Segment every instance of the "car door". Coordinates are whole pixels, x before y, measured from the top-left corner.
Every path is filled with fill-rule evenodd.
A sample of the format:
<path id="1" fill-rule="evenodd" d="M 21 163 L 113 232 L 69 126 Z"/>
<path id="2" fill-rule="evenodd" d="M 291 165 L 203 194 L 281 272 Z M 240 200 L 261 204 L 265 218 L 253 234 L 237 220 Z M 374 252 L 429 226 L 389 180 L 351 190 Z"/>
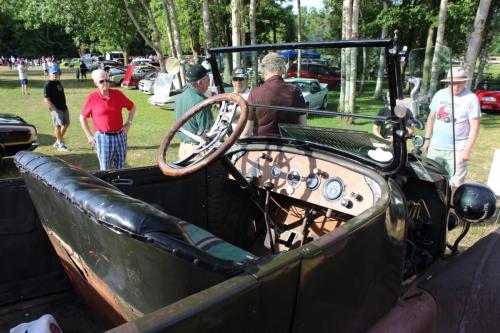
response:
<path id="1" fill-rule="evenodd" d="M 321 107 L 322 103 L 322 99 L 321 88 L 318 82 L 317 82 L 311 81 L 313 82 L 309 82 L 309 90 L 311 94 L 311 97 L 310 108 L 315 109 L 317 109 Z"/>

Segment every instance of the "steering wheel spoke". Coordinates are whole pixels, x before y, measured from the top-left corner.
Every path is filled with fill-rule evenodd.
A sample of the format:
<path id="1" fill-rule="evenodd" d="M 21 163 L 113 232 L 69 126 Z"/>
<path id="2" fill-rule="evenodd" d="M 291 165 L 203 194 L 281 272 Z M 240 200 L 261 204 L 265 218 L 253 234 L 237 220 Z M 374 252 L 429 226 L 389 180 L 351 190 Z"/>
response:
<path id="1" fill-rule="evenodd" d="M 226 152 L 236 141 L 244 129 L 248 116 L 248 107 L 246 101 L 240 96 L 236 94 L 221 94 L 209 98 L 198 104 L 192 108 L 181 118 L 174 123 L 161 142 L 157 155 L 157 161 L 160 168 L 165 175 L 170 176 L 184 176 L 195 172 L 205 167 Z M 187 122 L 196 115 L 212 105 L 216 105 L 218 114 L 214 123 L 209 130 L 203 133 L 194 133 L 181 127 Z M 191 153 L 173 162 L 167 162 L 167 152 L 173 139 L 178 132 L 183 134 L 195 142 Z M 239 119 L 237 124 L 233 129 L 232 121 L 239 111 Z"/>

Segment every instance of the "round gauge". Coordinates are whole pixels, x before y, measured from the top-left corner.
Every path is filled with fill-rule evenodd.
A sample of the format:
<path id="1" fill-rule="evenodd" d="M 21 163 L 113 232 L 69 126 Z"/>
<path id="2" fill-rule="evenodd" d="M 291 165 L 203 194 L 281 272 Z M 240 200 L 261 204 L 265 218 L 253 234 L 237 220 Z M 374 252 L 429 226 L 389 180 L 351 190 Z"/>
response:
<path id="1" fill-rule="evenodd" d="M 292 187 L 293 188 L 297 188 L 300 184 L 301 180 L 301 176 L 298 170 L 290 170 L 286 177 L 286 184 Z"/>
<path id="2" fill-rule="evenodd" d="M 344 189 L 344 185 L 341 179 L 336 177 L 332 177 L 327 180 L 324 185 L 323 190 L 323 194 L 324 198 L 328 201 L 334 201 L 338 199 L 342 194 Z"/>
<path id="3" fill-rule="evenodd" d="M 279 177 L 281 174 L 281 168 L 277 166 L 273 166 L 271 170 L 271 175 L 274 177 Z"/>
<path id="4" fill-rule="evenodd" d="M 315 174 L 310 174 L 306 179 L 306 187 L 310 190 L 312 191 L 317 189 L 319 187 L 320 183 L 320 178 Z"/>

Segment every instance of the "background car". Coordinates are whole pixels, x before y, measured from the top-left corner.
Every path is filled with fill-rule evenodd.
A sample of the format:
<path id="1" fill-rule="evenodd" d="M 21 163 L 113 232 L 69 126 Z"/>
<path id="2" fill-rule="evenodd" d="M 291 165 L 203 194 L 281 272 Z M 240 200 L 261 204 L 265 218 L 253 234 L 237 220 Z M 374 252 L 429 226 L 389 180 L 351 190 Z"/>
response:
<path id="1" fill-rule="evenodd" d="M 81 62 L 82 61 L 78 58 L 74 58 L 70 59 L 69 58 L 61 61 L 60 66 L 63 67 L 68 67 L 72 68 L 75 67 L 79 67 Z"/>
<path id="2" fill-rule="evenodd" d="M 302 63 L 300 77 L 303 78 L 309 78 L 316 79 L 322 83 L 327 83 L 329 89 L 339 89 L 340 85 L 340 78 L 341 80 L 340 72 L 333 68 L 315 63 Z M 286 74 L 286 78 L 292 78 L 297 77 L 297 65 L 295 62 L 289 69 Z"/>
<path id="3" fill-rule="evenodd" d="M 160 70 L 153 66 L 140 66 L 130 65 L 127 67 L 127 71 L 121 85 L 123 87 L 130 89 L 138 88 L 139 81 L 145 77 L 147 73 L 156 72 Z"/>
<path id="4" fill-rule="evenodd" d="M 154 83 L 158 74 L 155 70 L 154 72 L 147 73 L 144 78 L 139 81 L 138 88 L 141 92 L 143 92 L 147 94 L 153 94 L 154 92 Z"/>
<path id="5" fill-rule="evenodd" d="M 486 111 L 500 111 L 500 81 L 483 81 L 478 85 L 478 89 L 475 92 L 480 102 L 481 110 Z"/>
<path id="6" fill-rule="evenodd" d="M 11 156 L 22 150 L 33 150 L 38 146 L 37 139 L 37 131 L 34 125 L 26 123 L 23 119 L 18 116 L 9 114 L 0 114 L 0 157 Z"/>
<path id="7" fill-rule="evenodd" d="M 104 71 L 108 71 L 112 68 L 120 66 L 120 63 L 116 61 L 112 60 L 104 60 L 99 62 L 99 68 L 106 70 Z"/>
<path id="8" fill-rule="evenodd" d="M 113 68 L 110 68 L 108 73 L 110 81 L 114 84 L 118 86 L 120 86 L 125 76 L 127 69 L 126 67 L 117 67 Z"/>
<path id="9" fill-rule="evenodd" d="M 325 110 L 327 108 L 328 98 L 328 84 L 322 83 L 315 79 L 297 78 L 291 78 L 284 81 L 298 87 L 301 91 L 304 97 L 306 104 L 307 108 L 312 109 L 321 109 Z"/>

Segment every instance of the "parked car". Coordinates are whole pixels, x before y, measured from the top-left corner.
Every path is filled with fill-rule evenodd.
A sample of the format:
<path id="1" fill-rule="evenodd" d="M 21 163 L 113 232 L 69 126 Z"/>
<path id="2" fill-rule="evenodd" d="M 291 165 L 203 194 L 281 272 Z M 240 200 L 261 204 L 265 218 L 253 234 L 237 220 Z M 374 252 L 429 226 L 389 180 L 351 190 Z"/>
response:
<path id="1" fill-rule="evenodd" d="M 301 66 L 301 71 L 300 78 L 306 78 L 317 79 L 319 82 L 328 84 L 328 88 L 334 90 L 339 89 L 340 85 L 340 78 L 341 80 L 340 72 L 334 69 L 327 66 L 313 63 L 303 63 Z M 286 78 L 292 78 L 297 77 L 297 64 L 295 63 L 287 70 Z"/>
<path id="2" fill-rule="evenodd" d="M 148 74 L 153 72 L 157 72 L 160 70 L 153 66 L 148 65 L 144 66 L 128 65 L 126 74 L 121 84 L 121 86 L 129 89 L 133 89 L 138 88 L 139 81 L 144 78 Z"/>
<path id="3" fill-rule="evenodd" d="M 0 256 L 3 269 L 0 292 L 0 327 L 3 331 L 23 321 L 33 320 L 32 314 L 52 312 L 65 332 L 76 328 L 83 332 L 223 332 L 494 332 L 500 327 L 498 277 L 500 273 L 500 234 L 498 230 L 462 252 L 458 245 L 472 223 L 483 221 L 495 212 L 496 199 L 492 191 L 482 184 L 464 184 L 452 194 L 447 172 L 440 164 L 406 148 L 410 137 L 417 148 L 424 144 L 421 136 L 412 137 L 406 128 L 406 108 L 394 98 L 403 91 L 399 74 L 401 49 L 391 39 L 293 43 L 294 47 L 322 49 L 329 54 L 339 54 L 338 48 L 347 45 L 377 57 L 382 47 L 387 57 L 388 79 L 384 84 L 390 91 L 391 116 L 377 116 L 362 107 L 354 113 L 328 112 L 271 105 L 259 106 L 274 111 L 319 115 L 314 125 L 279 123 L 279 135 L 240 137 L 252 106 L 237 94 L 225 94 L 216 56 L 208 57 L 219 94 L 202 101 L 167 129 L 163 138 L 158 137 L 157 166 L 92 172 L 53 156 L 23 151 L 14 158 L 23 178 L 0 184 Z M 209 55 L 290 48 L 291 43 L 210 48 Z M 193 133 L 182 125 L 195 121 L 208 107 L 216 116 L 210 131 Z M 370 121 L 379 121 L 391 128 L 394 138 L 390 143 L 372 134 Z M 456 242 L 446 238 L 459 216 L 464 227 Z M 192 152 L 178 159 L 179 140 L 190 137 Z M 366 87 L 361 98 L 372 98 L 375 87 Z M 240 111 L 237 126 L 232 123 L 236 111 Z"/>
<path id="4" fill-rule="evenodd" d="M 500 81 L 495 81 L 491 80 L 482 82 L 478 85 L 478 88 L 475 93 L 479 100 L 481 108 L 484 112 L 492 111 L 496 112 L 500 111 Z"/>
<path id="5" fill-rule="evenodd" d="M 113 68 L 121 66 L 122 65 L 118 62 L 114 60 L 104 60 L 99 62 L 99 68 L 104 69 L 102 70 L 108 71 L 112 68 Z"/>
<path id="6" fill-rule="evenodd" d="M 115 68 L 110 68 L 108 75 L 111 82 L 115 85 L 120 86 L 122 82 L 124 79 L 127 68 L 125 67 L 113 67 Z"/>
<path id="7" fill-rule="evenodd" d="M 157 76 L 157 72 L 155 70 L 154 72 L 147 73 L 144 78 L 139 81 L 138 88 L 141 92 L 143 92 L 147 94 L 154 94 L 154 86 L 155 80 Z"/>
<path id="8" fill-rule="evenodd" d="M 24 150 L 33 150 L 38 146 L 37 139 L 37 131 L 34 125 L 28 124 L 19 116 L 8 114 L 0 114 L 0 158 L 6 156 L 12 156 L 19 151 Z"/>
<path id="9" fill-rule="evenodd" d="M 310 109 L 319 109 L 326 110 L 328 103 L 328 84 L 322 83 L 315 79 L 295 78 L 285 79 L 285 82 L 292 84 L 298 87 L 301 91 L 304 97 L 306 103 L 306 107 Z"/>
<path id="10" fill-rule="evenodd" d="M 60 64 L 61 67 L 68 67 L 72 68 L 75 67 L 79 67 L 81 62 L 81 59 L 79 58 L 73 58 L 71 59 L 64 59 Z"/>

